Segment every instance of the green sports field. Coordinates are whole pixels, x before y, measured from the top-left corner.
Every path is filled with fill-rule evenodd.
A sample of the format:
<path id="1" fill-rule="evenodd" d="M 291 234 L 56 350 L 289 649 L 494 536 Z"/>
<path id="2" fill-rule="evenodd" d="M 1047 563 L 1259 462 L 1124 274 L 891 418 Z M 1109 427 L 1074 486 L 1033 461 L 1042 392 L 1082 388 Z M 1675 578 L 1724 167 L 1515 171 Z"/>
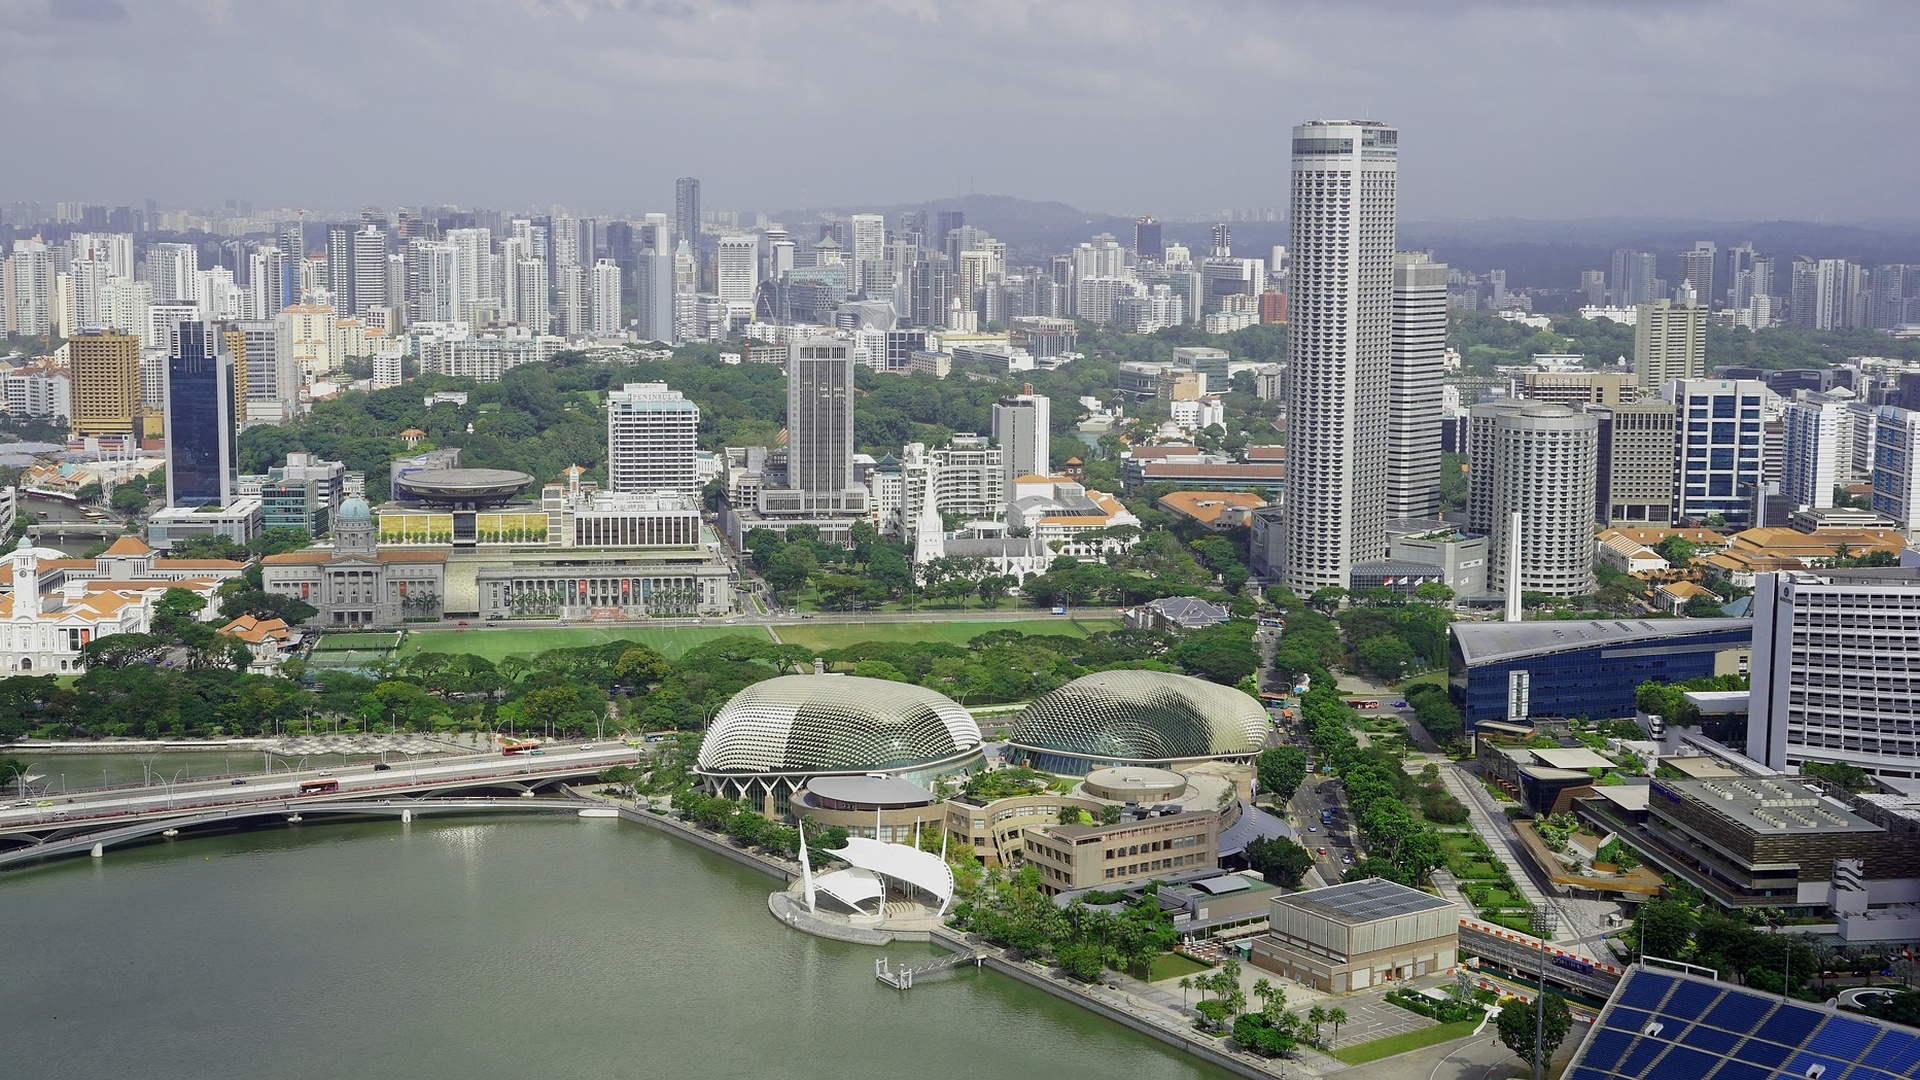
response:
<path id="1" fill-rule="evenodd" d="M 1048 620 L 996 621 L 966 621 L 944 620 L 910 623 L 885 622 L 868 625 L 849 623 L 819 623 L 774 628 L 782 642 L 819 650 L 837 649 L 868 641 L 965 643 L 978 636 L 995 631 L 1012 630 L 1029 635 L 1084 637 L 1090 633 L 1119 628 L 1117 620 L 1087 620 L 1062 618 Z"/>
<path id="2" fill-rule="evenodd" d="M 474 655 L 496 662 L 511 655 L 530 656 L 555 648 L 574 648 L 621 640 L 647 645 L 672 658 L 719 637 L 742 635 L 765 637 L 766 629 L 756 626 L 722 626 L 666 628 L 634 627 L 562 627 L 490 629 L 481 628 L 410 631 L 402 656 L 420 652 L 444 652 Z"/>

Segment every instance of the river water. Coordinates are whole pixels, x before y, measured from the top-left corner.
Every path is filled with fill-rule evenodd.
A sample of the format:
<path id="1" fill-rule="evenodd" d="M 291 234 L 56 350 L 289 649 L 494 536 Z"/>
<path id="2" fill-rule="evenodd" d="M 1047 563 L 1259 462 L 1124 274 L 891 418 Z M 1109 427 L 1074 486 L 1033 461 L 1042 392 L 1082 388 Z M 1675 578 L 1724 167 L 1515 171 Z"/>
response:
<path id="1" fill-rule="evenodd" d="M 774 880 L 636 824 L 606 819 L 428 819 L 414 823 L 302 824 L 129 848 L 0 875 L 0 1074 L 23 1078 L 589 1077 L 1002 1078 L 1210 1078 L 1226 1075 L 1071 1005 L 992 972 L 964 968 L 899 993 L 873 980 L 874 949 L 810 938 L 774 922 L 764 904 Z M 893 958 L 927 955 L 930 946 L 893 946 Z"/>

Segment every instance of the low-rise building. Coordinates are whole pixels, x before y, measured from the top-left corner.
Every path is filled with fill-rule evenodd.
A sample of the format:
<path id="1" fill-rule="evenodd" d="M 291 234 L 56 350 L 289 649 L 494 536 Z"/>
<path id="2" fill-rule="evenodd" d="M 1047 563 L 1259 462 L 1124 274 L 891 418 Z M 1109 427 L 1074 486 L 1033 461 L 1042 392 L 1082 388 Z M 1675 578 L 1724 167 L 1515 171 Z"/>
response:
<path id="1" fill-rule="evenodd" d="M 1454 966 L 1458 953 L 1459 908 L 1451 902 L 1390 881 L 1373 878 L 1275 897 L 1270 902 L 1267 933 L 1252 940 L 1251 964 L 1325 993 L 1345 993 L 1442 972 Z"/>
<path id="2" fill-rule="evenodd" d="M 1194 521 L 1210 531 L 1223 532 L 1248 526 L 1253 511 L 1266 505 L 1266 500 L 1245 492 L 1233 491 L 1175 491 L 1161 497 L 1157 502 L 1158 508 Z"/>
<path id="3" fill-rule="evenodd" d="M 1220 814 L 1212 809 L 1187 811 L 1166 807 L 1136 811 L 1136 816 L 1114 825 L 1031 825 L 1022 830 L 1025 861 L 1039 870 L 1042 891 L 1053 894 L 1074 889 L 1127 884 L 1170 872 L 1217 866 Z"/>
<path id="4" fill-rule="evenodd" d="M 252 657 L 248 670 L 252 674 L 273 675 L 298 641 L 297 633 L 279 618 L 264 619 L 251 615 L 244 615 L 220 628 L 220 632 L 237 638 L 246 644 Z"/>
<path id="5" fill-rule="evenodd" d="M 1137 629 L 1166 630 L 1196 630 L 1228 621 L 1231 614 L 1226 608 L 1202 599 L 1190 597 L 1166 597 L 1150 601 L 1128 611 L 1124 620 L 1129 627 Z"/>
<path id="6" fill-rule="evenodd" d="M 1617 530 L 1608 530 L 1598 535 L 1596 557 L 1600 562 L 1623 572 L 1634 575 L 1663 571 L 1670 568 L 1669 562 L 1655 550 Z"/>
<path id="7" fill-rule="evenodd" d="M 263 530 L 264 504 L 259 496 L 243 496 L 224 506 L 168 507 L 157 511 L 149 518 L 148 541 L 156 547 L 166 549 L 181 540 L 198 537 L 221 536 L 243 545 L 258 537 Z"/>
<path id="8" fill-rule="evenodd" d="M 1753 623 L 1747 619 L 1720 619 L 1553 621 L 1506 623 L 1457 622 L 1450 625 L 1449 675 L 1470 730 L 1484 721 L 1526 721 L 1529 716 L 1585 717 L 1596 720 L 1635 716 L 1635 690 L 1648 680 L 1668 683 L 1718 674 L 1745 674 L 1752 661 Z"/>

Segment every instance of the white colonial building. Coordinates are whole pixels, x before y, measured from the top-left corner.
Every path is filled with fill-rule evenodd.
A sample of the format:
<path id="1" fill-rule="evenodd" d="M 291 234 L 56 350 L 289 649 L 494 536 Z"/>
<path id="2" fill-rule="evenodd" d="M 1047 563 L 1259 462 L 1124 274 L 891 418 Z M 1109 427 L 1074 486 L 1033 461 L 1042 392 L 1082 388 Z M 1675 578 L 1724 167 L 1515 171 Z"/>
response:
<path id="1" fill-rule="evenodd" d="M 147 632 L 155 600 L 173 583 L 146 583 L 156 587 L 112 588 L 115 583 L 70 579 L 57 570 L 51 576 L 54 588 L 43 592 L 42 562 L 63 562 L 62 552 L 34 547 L 23 537 L 18 547 L 5 558 L 10 564 L 11 591 L 0 597 L 0 675 L 73 673 L 84 669 L 80 651 L 92 641 L 115 634 Z"/>

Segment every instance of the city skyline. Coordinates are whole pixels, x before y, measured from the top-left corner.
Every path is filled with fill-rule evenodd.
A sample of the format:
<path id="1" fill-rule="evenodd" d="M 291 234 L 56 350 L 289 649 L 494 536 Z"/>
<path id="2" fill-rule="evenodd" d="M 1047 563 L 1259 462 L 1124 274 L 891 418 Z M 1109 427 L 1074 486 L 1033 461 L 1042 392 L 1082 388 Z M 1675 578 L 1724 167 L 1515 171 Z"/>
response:
<path id="1" fill-rule="evenodd" d="M 1403 218 L 1589 217 L 1628 214 L 1835 221 L 1911 216 L 1904 178 L 1913 174 L 1915 139 L 1866 110 L 1833 110 L 1831 101 L 1911 98 L 1917 76 L 1900 63 L 1917 31 L 1865 1 L 1805 9 L 1770 3 L 1521 6 L 1488 2 L 1438 15 L 1411 5 L 1199 5 L 1173 14 L 1139 5 L 959 6 L 811 5 L 802 13 L 775 5 L 497 1 L 470 17 L 424 3 L 372 13 L 351 2 L 293 15 L 266 7 L 78 0 L 12 0 L 0 5 L 0 29 L 15 46 L 0 94 L 14 139 L 35 153 L 10 155 L 0 183 L 22 198 L 186 204 L 229 198 L 319 208 L 428 201 L 503 206 L 560 203 L 613 213 L 661 210 L 675 176 L 703 177 L 702 205 L 777 211 L 996 191 L 1111 213 L 1199 219 L 1218 207 L 1278 204 L 1289 118 L 1316 115 L 1392 117 L 1423 180 L 1404 194 Z M 849 84 L 815 62 L 824 49 L 896 87 L 858 105 L 877 124 L 924 123 L 962 94 L 972 114 L 1006 116 L 966 157 L 824 151 L 815 124 Z M 178 155 L 174 124 L 152 124 L 149 93 L 163 70 L 185 99 L 222 101 L 223 130 L 245 134 L 247 154 Z M 1215 116 L 1251 137 L 1089 170 L 1119 142 Z M 436 141 L 433 154 L 382 153 L 361 116 L 404 109 L 410 126 L 459 130 L 487 115 L 494 137 Z M 1846 167 L 1789 149 L 1783 132 L 1813 128 L 1851 148 Z M 1306 43 L 1365 35 L 1379 63 L 1330 65 Z M 369 80 L 336 61 L 384 42 L 406 57 Z M 180 70 L 170 57 L 210 50 L 229 56 L 218 81 Z M 808 161 L 803 181 L 765 171 L 768 158 Z M 1685 157 L 1691 184 L 1677 187 L 1655 162 Z M 56 76 L 95 54 L 115 57 L 80 80 Z M 1218 102 L 1259 101 L 1253 125 Z M 538 134 L 523 149 L 497 136 L 516 129 Z M 1718 74 L 1736 60 L 1754 74 L 1732 81 Z M 590 165 L 566 168 L 571 147 Z M 333 142 L 354 152 L 312 154 Z"/>

